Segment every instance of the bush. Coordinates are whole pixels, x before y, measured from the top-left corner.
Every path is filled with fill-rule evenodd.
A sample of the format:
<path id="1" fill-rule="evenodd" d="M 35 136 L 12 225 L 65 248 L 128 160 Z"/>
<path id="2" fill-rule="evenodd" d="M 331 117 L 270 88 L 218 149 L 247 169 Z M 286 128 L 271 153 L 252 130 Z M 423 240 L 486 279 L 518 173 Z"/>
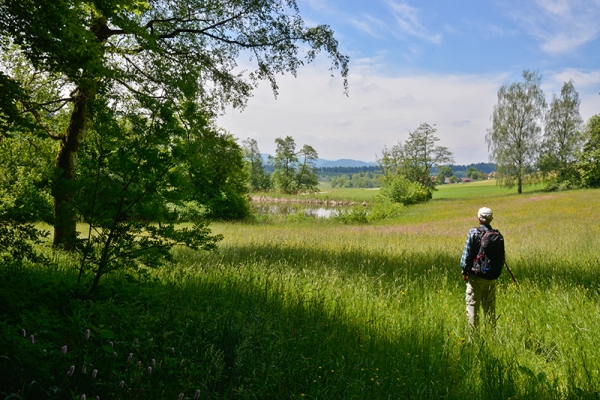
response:
<path id="1" fill-rule="evenodd" d="M 369 223 L 367 208 L 361 205 L 354 205 L 353 207 L 345 209 L 338 209 L 334 217 L 334 219 L 345 224 L 358 223 Z"/>
<path id="2" fill-rule="evenodd" d="M 397 175 L 383 188 L 381 190 L 382 195 L 389 198 L 393 202 L 405 205 L 415 204 L 425 202 L 432 198 L 432 194 L 428 188 L 417 182 L 413 182 L 401 175 Z"/>
<path id="3" fill-rule="evenodd" d="M 404 205 L 401 203 L 393 202 L 389 197 L 379 194 L 375 198 L 375 200 L 368 214 L 368 219 L 370 222 L 392 218 L 397 216 L 401 214 L 404 209 Z"/>

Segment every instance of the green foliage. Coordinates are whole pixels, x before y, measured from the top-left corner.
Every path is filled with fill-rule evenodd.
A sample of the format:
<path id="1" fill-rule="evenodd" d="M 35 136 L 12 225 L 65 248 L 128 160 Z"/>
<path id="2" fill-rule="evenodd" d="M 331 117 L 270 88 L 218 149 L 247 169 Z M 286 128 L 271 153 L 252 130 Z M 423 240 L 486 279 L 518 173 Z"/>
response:
<path id="1" fill-rule="evenodd" d="M 501 87 L 498 92 L 498 102 L 494 107 L 492 118 L 492 128 L 486 133 L 486 140 L 490 153 L 490 161 L 497 163 L 498 182 L 512 188 L 516 183 L 518 192 L 522 194 L 522 185 L 526 183 L 527 175 L 532 172 L 538 155 L 541 130 L 541 123 L 546 105 L 544 94 L 541 85 L 541 76 L 536 72 L 523 70 L 523 82 L 515 82 Z"/>
<path id="2" fill-rule="evenodd" d="M 198 165 L 198 132 L 185 130 L 172 111 L 173 106 L 143 97 L 134 103 L 124 103 L 121 115 L 117 119 L 109 108 L 98 108 L 86 143 L 81 152 L 79 189 L 76 193 L 76 202 L 79 206 L 79 212 L 89 231 L 77 241 L 77 248 L 80 254 L 78 283 L 89 273 L 94 278 L 88 291 L 95 292 L 102 276 L 112 271 L 121 270 L 142 273 L 147 269 L 163 265 L 171 259 L 171 249 L 177 245 L 183 245 L 196 249 L 213 249 L 220 236 L 211 236 L 205 221 L 196 221 L 191 228 L 174 226 L 176 215 L 169 209 L 168 204 L 190 199 L 189 192 L 195 180 L 187 178 L 186 165 L 191 170 Z M 142 115 L 141 110 L 147 110 L 148 116 Z"/>
<path id="3" fill-rule="evenodd" d="M 372 172 L 359 172 L 361 173 L 356 173 L 350 176 L 344 174 L 337 176 L 332 177 L 330 183 L 332 188 L 338 187 L 343 188 L 375 188 L 380 186 L 379 174 Z"/>
<path id="4" fill-rule="evenodd" d="M 53 175 L 52 154 L 53 148 L 52 141 L 24 135 L 19 133 L 15 133 L 9 137 L 0 140 L 0 199 L 2 211 L 11 215 L 12 220 L 32 223 L 42 221 L 49 223 L 53 222 L 53 212 L 50 193 L 50 183 Z"/>
<path id="5" fill-rule="evenodd" d="M 438 184 L 442 184 L 444 183 L 446 178 L 450 178 L 454 176 L 454 172 L 450 166 L 444 165 L 439 167 L 438 174 L 436 180 Z"/>
<path id="6" fill-rule="evenodd" d="M 428 201 L 432 198 L 432 192 L 425 186 L 418 182 L 414 182 L 402 175 L 397 175 L 387 182 L 386 186 L 381 189 L 381 195 L 388 197 L 391 201 L 405 205 L 415 204 Z"/>
<path id="7" fill-rule="evenodd" d="M 276 153 L 274 157 L 270 157 L 270 162 L 274 168 L 274 171 L 272 177 L 275 188 L 285 193 L 294 193 L 296 189 L 296 183 L 295 179 L 296 175 L 296 168 L 298 161 L 298 157 L 295 151 L 296 144 L 294 140 L 290 135 L 285 138 L 275 138 L 276 148 Z"/>
<path id="8" fill-rule="evenodd" d="M 588 139 L 579 158 L 578 166 L 581 177 L 581 182 L 583 186 L 592 187 L 600 187 L 600 114 L 596 114 L 589 119 L 586 128 L 586 135 Z"/>
<path id="9" fill-rule="evenodd" d="M 441 139 L 435 137 L 436 127 L 423 122 L 415 131 L 409 133 L 409 138 L 405 141 L 404 145 L 400 142 L 388 150 L 386 146 L 382 151 L 382 157 L 377 160 L 383 173 L 381 180 L 384 187 L 392 185 L 404 185 L 395 182 L 398 176 L 404 176 L 408 181 L 420 184 L 428 192 L 434 190 L 437 180 L 431 180 L 431 169 L 446 164 L 453 162 L 453 156 L 447 147 L 434 144 Z M 392 192 L 398 192 L 398 188 L 392 188 L 387 191 L 394 198 L 399 198 Z M 420 194 L 415 196 L 420 199 Z"/>
<path id="10" fill-rule="evenodd" d="M 311 145 L 304 145 L 302 149 L 298 153 L 298 165 L 296 173 L 296 188 L 299 193 L 304 193 L 317 192 L 319 183 L 317 174 L 315 164 L 318 159 L 318 153 Z"/>
<path id="11" fill-rule="evenodd" d="M 402 203 L 394 202 L 390 197 L 383 195 L 379 194 L 374 200 L 369 209 L 367 217 L 370 222 L 382 220 L 395 218 L 402 214 L 404 210 L 404 206 Z"/>
<path id="12" fill-rule="evenodd" d="M 479 180 L 483 179 L 483 174 L 474 167 L 469 167 L 466 173 L 466 177 L 470 178 L 474 180 Z"/>
<path id="13" fill-rule="evenodd" d="M 271 182 L 269 174 L 266 172 L 262 156 L 259 150 L 257 142 L 255 139 L 249 138 L 242 142 L 245 161 L 246 161 L 246 167 L 249 177 L 249 185 L 251 191 L 268 191 L 271 187 Z"/>

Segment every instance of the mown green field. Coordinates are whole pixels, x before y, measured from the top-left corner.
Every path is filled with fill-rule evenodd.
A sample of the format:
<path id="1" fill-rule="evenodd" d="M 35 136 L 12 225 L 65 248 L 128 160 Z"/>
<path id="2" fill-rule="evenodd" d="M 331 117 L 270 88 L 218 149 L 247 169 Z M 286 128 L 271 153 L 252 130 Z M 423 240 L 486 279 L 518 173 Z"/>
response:
<path id="1" fill-rule="evenodd" d="M 213 229 L 225 237 L 217 254 L 177 250 L 175 266 L 158 272 L 126 279 L 110 275 L 96 298 L 72 300 L 75 275 L 64 263 L 42 271 L 25 267 L 1 273 L 0 301 L 7 305 L 1 322 L 0 393 L 7 395 L 19 389 L 24 398 L 54 398 L 38 395 L 43 390 L 79 397 L 171 399 L 195 397 L 206 399 L 575 399 L 600 397 L 600 288 L 598 277 L 600 238 L 600 191 L 594 190 L 548 193 L 533 188 L 520 195 L 488 183 L 444 186 L 429 203 L 407 207 L 398 219 L 371 224 L 351 225 L 300 218 L 275 219 L 264 222 L 214 224 Z M 504 232 L 508 261 L 519 282 L 514 285 L 505 272 L 499 280 L 497 331 L 482 330 L 479 337 L 470 337 L 464 310 L 464 288 L 458 264 L 468 229 L 476 225 L 476 211 L 483 205 L 495 210 L 494 226 Z M 98 368 L 96 380 L 89 377 L 91 368 Z M 61 345 L 69 345 L 68 353 L 61 355 Z M 74 375 L 67 376 L 71 365 L 77 365 Z M 85 329 L 91 330 L 91 339 L 84 340 Z M 35 344 L 30 343 L 29 334 L 35 334 Z"/>

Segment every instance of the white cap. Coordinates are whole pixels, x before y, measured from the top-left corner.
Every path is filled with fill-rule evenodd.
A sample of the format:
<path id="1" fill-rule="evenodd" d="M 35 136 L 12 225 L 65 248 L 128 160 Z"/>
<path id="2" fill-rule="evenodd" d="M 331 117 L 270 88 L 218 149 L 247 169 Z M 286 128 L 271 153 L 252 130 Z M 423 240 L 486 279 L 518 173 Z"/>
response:
<path id="1" fill-rule="evenodd" d="M 480 208 L 478 212 L 478 218 L 487 222 L 490 222 L 493 218 L 493 213 L 491 209 L 487 207 L 482 207 L 484 208 Z"/>

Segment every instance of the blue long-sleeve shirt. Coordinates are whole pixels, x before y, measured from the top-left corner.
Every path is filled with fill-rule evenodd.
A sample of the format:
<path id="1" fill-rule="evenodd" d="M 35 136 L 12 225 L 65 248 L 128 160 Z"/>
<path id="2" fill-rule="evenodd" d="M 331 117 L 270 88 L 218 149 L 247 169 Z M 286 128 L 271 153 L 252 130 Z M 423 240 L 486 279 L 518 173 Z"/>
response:
<path id="1" fill-rule="evenodd" d="M 481 233 L 479 229 L 482 229 L 487 231 L 493 228 L 489 225 L 482 225 L 478 228 L 473 228 L 469 231 L 463 251 L 461 258 L 460 263 L 461 268 L 464 275 L 469 274 L 473 265 L 473 261 L 476 256 L 479 249 L 479 245 Z"/>

